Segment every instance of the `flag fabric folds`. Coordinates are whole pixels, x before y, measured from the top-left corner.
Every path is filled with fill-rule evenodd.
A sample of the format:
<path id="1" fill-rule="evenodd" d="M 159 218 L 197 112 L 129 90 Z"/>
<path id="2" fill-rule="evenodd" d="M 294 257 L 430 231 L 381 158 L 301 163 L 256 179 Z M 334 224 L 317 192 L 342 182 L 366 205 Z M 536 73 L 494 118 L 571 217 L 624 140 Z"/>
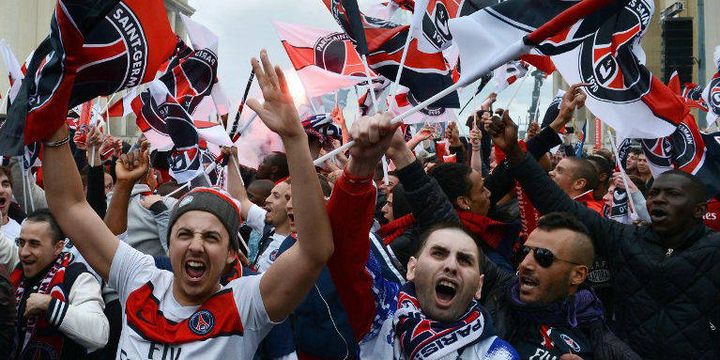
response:
<path id="1" fill-rule="evenodd" d="M 0 130 L 0 151 L 17 153 L 22 145 L 21 140 L 30 143 L 46 138 L 64 122 L 68 107 L 72 107 L 99 96 L 105 96 L 152 80 L 160 67 L 174 51 L 175 43 L 166 40 L 175 36 L 170 27 L 163 2 L 159 0 L 95 0 L 91 6 L 86 2 L 58 0 L 51 23 L 51 34 L 36 50 L 28 67 L 27 81 L 23 82 L 17 99 L 11 108 L 6 124 Z"/>
<path id="2" fill-rule="evenodd" d="M 671 134 L 684 119 L 689 110 L 681 100 L 643 65 L 645 56 L 640 45 L 640 41 L 649 27 L 655 7 L 651 0 L 636 0 L 624 5 L 620 11 L 610 14 L 605 11 L 596 12 L 566 31 L 540 44 L 539 48 L 545 55 L 550 55 L 558 70 L 568 83 L 590 83 L 585 89 L 588 96 L 586 104 L 590 110 L 618 132 L 628 137 L 643 138 L 652 138 L 663 137 Z M 600 28 L 589 30 L 585 28 L 594 23 L 600 23 Z"/>
<path id="3" fill-rule="evenodd" d="M 348 29 L 349 23 L 344 7 L 346 0 L 323 0 L 326 6 L 339 24 L 355 41 L 356 48 L 365 40 L 369 53 L 367 60 L 370 67 L 379 74 L 389 79 L 395 79 L 399 67 L 409 30 L 409 25 L 400 25 L 387 21 L 360 14 L 360 19 L 364 30 L 363 39 L 356 38 L 353 32 Z M 427 53 L 418 50 L 418 40 L 414 39 L 410 42 L 404 69 L 400 80 L 400 84 L 410 89 L 414 96 L 422 101 L 428 99 L 453 84 L 451 76 L 451 69 L 446 62 L 441 52 Z M 451 107 L 458 108 L 459 104 L 457 93 L 453 93 L 436 102 L 433 106 Z M 362 55 L 362 51 L 358 47 L 358 52 Z"/>
<path id="4" fill-rule="evenodd" d="M 500 92 L 519 79 L 525 76 L 529 69 L 529 64 L 523 61 L 511 61 L 493 71 L 493 78 L 495 81 L 497 91 Z"/>
<path id="5" fill-rule="evenodd" d="M 709 134 L 701 133 L 693 116 L 688 114 L 683 121 L 670 136 L 656 139 L 642 139 L 641 142 L 643 151 L 647 158 L 649 167 L 655 177 L 664 172 L 673 169 L 677 169 L 696 176 L 701 181 L 706 185 L 712 197 L 720 193 L 720 136 L 720 132 Z"/>
<path id="6" fill-rule="evenodd" d="M 8 72 L 10 88 L 8 91 L 8 105 L 13 102 L 20 88 L 21 82 L 24 77 L 24 74 L 16 57 L 9 45 L 5 40 L 0 39 L 0 59 L 2 59 Z"/>
<path id="7" fill-rule="evenodd" d="M 432 107 L 425 108 L 405 118 L 403 122 L 406 124 L 443 123 L 456 122 L 457 120 L 456 112 L 451 109 L 440 107 Z M 407 89 L 408 88 L 401 87 L 397 95 L 388 97 L 389 111 L 396 115 L 402 114 L 419 103 Z"/>
<path id="8" fill-rule="evenodd" d="M 313 27 L 297 25 L 275 21 L 273 24 L 280 38 L 289 58 L 301 81 L 309 98 L 318 97 L 336 90 L 353 86 L 368 81 L 360 55 L 354 47 L 352 38 L 347 33 L 326 30 Z M 372 72 L 370 76 L 376 76 Z"/>
<path id="9" fill-rule="evenodd" d="M 522 49 L 523 43 L 534 43 L 539 34 L 535 31 L 541 26 L 561 31 L 539 40 L 536 50 L 542 55 L 549 56 L 568 84 L 583 82 L 591 84 L 587 87 L 588 99 L 586 104 L 591 111 L 619 132 L 634 137 L 653 138 L 670 135 L 688 112 L 682 101 L 678 100 L 670 90 L 640 63 L 644 56 L 638 42 L 649 25 L 654 6 L 650 0 L 619 1 L 585 1 L 579 2 L 563 1 L 543 2 L 531 0 L 510 0 L 480 10 L 468 16 L 450 20 L 450 27 L 453 38 L 460 48 L 464 77 L 477 71 L 468 71 L 469 66 L 475 69 L 482 68 L 483 62 L 476 59 L 501 59 L 514 46 L 518 46 L 517 53 L 528 53 L 528 49 Z M 595 9 L 574 24 L 561 24 L 556 16 L 594 4 L 605 6 Z M 527 35 L 526 41 L 518 42 Z"/>

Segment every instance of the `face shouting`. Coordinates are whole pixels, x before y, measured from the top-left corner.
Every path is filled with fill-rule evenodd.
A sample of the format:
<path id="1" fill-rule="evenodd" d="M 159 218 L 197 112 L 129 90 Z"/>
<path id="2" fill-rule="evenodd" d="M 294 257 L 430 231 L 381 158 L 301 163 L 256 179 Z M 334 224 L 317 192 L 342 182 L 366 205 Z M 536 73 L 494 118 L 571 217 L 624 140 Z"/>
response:
<path id="1" fill-rule="evenodd" d="M 548 267 L 543 267 L 538 263 L 533 250 L 527 254 L 518 267 L 518 273 L 520 285 L 519 294 L 520 300 L 527 304 L 548 304 L 559 300 L 573 293 L 572 289 L 584 281 L 587 274 L 587 266 L 574 264 L 567 261 L 580 262 L 572 257 L 573 253 L 571 247 L 577 234 L 569 229 L 559 229 L 547 232 L 537 227 L 528 237 L 525 246 L 532 249 L 546 249 L 553 254 L 554 260 Z"/>
<path id="2" fill-rule="evenodd" d="M 45 222 L 25 221 L 22 225 L 20 235 L 16 241 L 18 246 L 18 251 L 24 276 L 27 278 L 32 278 L 48 267 L 56 259 L 63 249 L 64 241 L 53 240 L 52 232 L 49 224 Z"/>
<path id="3" fill-rule="evenodd" d="M 415 284 L 418 299 L 423 312 L 430 318 L 438 321 L 449 322 L 457 320 L 467 311 L 472 299 L 480 297 L 483 279 L 479 267 L 479 252 L 477 246 L 472 238 L 460 230 L 453 228 L 437 230 L 428 237 L 422 250 L 417 258 L 411 256 L 408 266 L 407 279 Z"/>
<path id="4" fill-rule="evenodd" d="M 646 206 L 651 218 L 653 229 L 662 235 L 674 235 L 685 231 L 700 223 L 705 212 L 705 203 L 694 201 L 691 195 L 691 181 L 680 175 L 674 174 L 664 174 L 659 176 L 653 183 L 652 187 L 648 192 Z"/>
<path id="5" fill-rule="evenodd" d="M 273 188 L 270 195 L 266 199 L 264 208 L 267 212 L 266 215 L 265 222 L 278 228 L 282 227 L 288 222 L 288 218 L 286 208 L 290 186 L 287 182 L 282 182 Z"/>
<path id="6" fill-rule="evenodd" d="M 183 305 L 196 305 L 202 303 L 214 293 L 219 287 L 219 279 L 226 264 L 233 261 L 235 253 L 229 246 L 229 234 L 219 219 L 209 212 L 195 210 L 186 212 L 177 219 L 171 231 L 171 237 L 169 245 L 169 254 L 174 274 L 173 292 L 177 301 Z"/>
<path id="7" fill-rule="evenodd" d="M 4 224 L 6 216 L 7 216 L 12 196 L 12 189 L 10 181 L 4 173 L 0 172 L 0 221 L 0 225 Z"/>

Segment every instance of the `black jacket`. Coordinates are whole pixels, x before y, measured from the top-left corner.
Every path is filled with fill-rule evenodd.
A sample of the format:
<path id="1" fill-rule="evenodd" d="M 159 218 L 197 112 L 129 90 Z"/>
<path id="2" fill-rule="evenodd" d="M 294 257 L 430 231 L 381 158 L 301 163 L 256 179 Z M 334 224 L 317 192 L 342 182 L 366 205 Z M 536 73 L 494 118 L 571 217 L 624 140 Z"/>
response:
<path id="1" fill-rule="evenodd" d="M 717 327 L 720 323 L 720 235 L 701 225 L 688 230 L 684 245 L 676 249 L 664 248 L 658 234 L 653 231 L 651 227 L 628 225 L 605 219 L 569 198 L 562 190 L 558 188 L 533 159 L 527 155 L 521 163 L 509 167 L 510 172 L 519 180 L 533 204 L 542 213 L 563 211 L 575 214 L 590 230 L 597 253 L 608 259 L 609 266 L 614 275 L 613 286 L 615 293 L 616 334 L 645 359 L 720 359 L 720 332 Z"/>

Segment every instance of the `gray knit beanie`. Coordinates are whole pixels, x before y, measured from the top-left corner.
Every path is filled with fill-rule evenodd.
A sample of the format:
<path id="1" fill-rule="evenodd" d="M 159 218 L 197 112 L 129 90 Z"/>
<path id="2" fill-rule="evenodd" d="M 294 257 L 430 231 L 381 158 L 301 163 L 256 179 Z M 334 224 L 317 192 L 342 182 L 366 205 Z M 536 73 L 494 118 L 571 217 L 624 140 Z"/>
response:
<path id="1" fill-rule="evenodd" d="M 187 212 L 196 210 L 208 212 L 216 216 L 226 229 L 230 236 L 230 244 L 233 249 L 239 250 L 239 243 L 238 232 L 241 222 L 241 218 L 240 205 L 230 195 L 220 189 L 202 187 L 194 189 L 182 197 L 173 208 L 169 218 L 167 239 L 169 243 L 171 236 L 171 230 L 174 224 L 181 215 Z"/>

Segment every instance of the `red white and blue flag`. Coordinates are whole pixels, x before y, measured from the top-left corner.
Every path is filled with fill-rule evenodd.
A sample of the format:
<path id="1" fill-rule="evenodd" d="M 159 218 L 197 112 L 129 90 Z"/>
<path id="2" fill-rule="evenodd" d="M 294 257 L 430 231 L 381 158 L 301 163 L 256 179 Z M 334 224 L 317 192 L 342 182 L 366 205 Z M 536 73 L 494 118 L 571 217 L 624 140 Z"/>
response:
<path id="1" fill-rule="evenodd" d="M 0 130 L 0 152 L 19 152 L 22 142 L 31 143 L 48 137 L 64 122 L 69 108 L 99 96 L 107 96 L 123 89 L 133 87 L 152 80 L 161 66 L 173 53 L 176 44 L 167 40 L 175 38 L 168 21 L 163 1 L 157 0 L 96 0 L 90 8 L 86 2 L 58 0 L 51 23 L 51 34 L 35 52 L 28 68 L 28 73 L 19 94 L 8 115 L 8 120 Z"/>
<path id="2" fill-rule="evenodd" d="M 708 124 L 713 124 L 719 120 L 720 120 L 720 71 L 714 75 L 714 76 L 708 85 L 707 85 L 702 94 L 702 97 L 708 109 Z"/>
<path id="3" fill-rule="evenodd" d="M 360 55 L 355 49 L 352 38 L 344 32 L 331 31 L 319 28 L 273 21 L 273 24 L 282 42 L 284 48 L 305 89 L 306 94 L 310 99 L 334 92 L 339 89 L 346 88 L 363 83 L 367 83 L 368 79 Z M 370 76 L 376 77 L 375 73 L 371 71 Z"/>
<path id="4" fill-rule="evenodd" d="M 529 64 L 521 60 L 519 61 L 512 61 L 507 63 L 493 71 L 493 78 L 496 85 L 496 89 L 498 93 L 514 83 L 519 79 L 525 76 L 529 69 Z"/>
<path id="5" fill-rule="evenodd" d="M 688 114 L 683 121 L 670 136 L 656 139 L 641 139 L 643 151 L 647 158 L 653 177 L 672 169 L 677 169 L 696 176 L 706 185 L 713 196 L 720 192 L 720 132 L 709 134 L 701 133 L 693 116 Z"/>
<path id="6" fill-rule="evenodd" d="M 567 83 L 585 82 L 592 84 L 587 87 L 588 99 L 586 103 L 589 109 L 619 132 L 632 137 L 656 138 L 672 133 L 688 111 L 685 106 L 663 83 L 653 76 L 640 62 L 644 57 L 638 43 L 649 25 L 655 7 L 650 0 L 636 0 L 631 2 L 626 0 L 572 1 L 541 2 L 530 0 L 509 0 L 476 12 L 468 16 L 450 20 L 450 27 L 454 41 L 460 46 L 464 77 L 468 71 L 468 67 L 481 68 L 483 62 L 476 59 L 503 59 L 509 55 L 528 53 L 528 48 L 522 45 L 540 43 L 534 48 L 542 55 L 549 56 Z M 565 16 L 584 9 L 591 11 L 572 23 L 559 21 Z M 554 30 L 544 32 L 541 39 L 538 30 L 542 28 Z M 518 42 L 527 36 L 527 41 Z"/>
<path id="7" fill-rule="evenodd" d="M 409 30 L 409 25 L 400 25 L 387 21 L 360 14 L 360 22 L 363 28 L 362 39 L 358 39 L 351 28 L 351 21 L 345 8 L 346 4 L 355 0 L 323 0 L 326 6 L 344 31 L 354 39 L 358 52 L 362 55 L 363 51 L 357 47 L 365 43 L 369 53 L 367 59 L 370 67 L 379 74 L 389 79 L 395 79 L 399 67 Z M 424 101 L 453 84 L 451 70 L 441 52 L 426 53 L 418 50 L 418 39 L 413 39 L 409 44 L 407 57 L 399 84 L 408 87 L 415 98 Z M 458 108 L 459 104 L 457 93 L 453 93 L 436 102 L 433 106 L 451 107 Z"/>
<path id="8" fill-rule="evenodd" d="M 446 123 L 453 122 L 457 122 L 457 115 L 453 109 L 438 107 L 434 107 L 430 106 L 419 111 L 407 117 L 403 121 L 404 124 Z M 402 114 L 420 103 L 405 87 L 400 87 L 397 95 L 388 97 L 389 111 L 396 115 Z"/>

